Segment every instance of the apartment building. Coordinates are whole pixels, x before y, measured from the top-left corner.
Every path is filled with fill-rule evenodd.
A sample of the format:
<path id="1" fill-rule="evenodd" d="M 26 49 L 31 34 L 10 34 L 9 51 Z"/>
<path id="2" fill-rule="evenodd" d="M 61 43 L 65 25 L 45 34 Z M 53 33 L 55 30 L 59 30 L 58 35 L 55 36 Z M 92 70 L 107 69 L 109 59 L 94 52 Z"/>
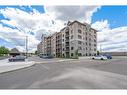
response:
<path id="1" fill-rule="evenodd" d="M 56 34 L 58 33 L 54 33 L 51 37 L 51 55 L 55 57 L 56 57 Z"/>
<path id="2" fill-rule="evenodd" d="M 49 55 L 50 54 L 56 57 L 72 57 L 72 58 L 78 55 L 79 56 L 87 56 L 96 55 L 97 49 L 97 34 L 95 29 L 91 28 L 91 26 L 90 25 L 86 23 L 82 23 L 77 21 L 72 21 L 74 22 L 68 22 L 67 26 L 60 30 L 60 32 L 54 34 L 50 37 L 45 38 L 51 40 L 46 40 L 44 43 L 46 43 L 46 42 L 47 41 L 48 44 L 49 43 L 45 49 L 44 47 L 44 52 L 46 48 L 47 50 L 47 54 Z"/>
<path id="3" fill-rule="evenodd" d="M 64 58 L 64 56 L 67 57 L 74 57 L 76 56 L 76 52 L 78 52 L 78 56 L 87 56 L 96 55 L 97 47 L 97 36 L 96 32 L 97 32 L 95 29 L 91 28 L 91 26 L 89 24 L 85 23 L 81 23 L 77 21 L 72 22 L 68 23 L 68 25 L 60 31 L 62 31 L 62 54 Z"/>
<path id="4" fill-rule="evenodd" d="M 56 57 L 62 57 L 62 32 L 58 32 L 56 35 Z"/>
<path id="5" fill-rule="evenodd" d="M 45 43 L 41 42 L 37 45 L 37 50 L 39 54 L 43 54 L 44 52 L 44 45 L 43 44 Z"/>

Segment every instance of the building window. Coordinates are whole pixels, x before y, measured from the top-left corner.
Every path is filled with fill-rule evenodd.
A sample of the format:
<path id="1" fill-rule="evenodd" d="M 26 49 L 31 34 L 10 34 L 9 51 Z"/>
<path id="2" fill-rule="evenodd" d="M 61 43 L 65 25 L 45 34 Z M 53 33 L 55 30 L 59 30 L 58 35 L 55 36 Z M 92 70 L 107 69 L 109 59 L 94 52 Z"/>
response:
<path id="1" fill-rule="evenodd" d="M 64 43 L 64 38 L 63 41 Z"/>
<path id="2" fill-rule="evenodd" d="M 87 41 L 87 36 L 86 39 Z"/>
<path id="3" fill-rule="evenodd" d="M 73 35 L 72 34 L 71 39 L 73 39 Z"/>
<path id="4" fill-rule="evenodd" d="M 96 44 L 93 45 L 96 47 Z"/>
<path id="5" fill-rule="evenodd" d="M 91 41 L 91 38 L 89 38 L 89 41 Z"/>
<path id="6" fill-rule="evenodd" d="M 81 41 L 77 41 L 79 42 L 77 43 L 81 45 L 83 43 Z"/>
<path id="7" fill-rule="evenodd" d="M 78 35 L 78 39 L 82 39 L 82 36 L 80 35 Z"/>
<path id="8" fill-rule="evenodd" d="M 71 50 L 75 49 L 73 48 L 75 47 L 71 47 Z"/>
<path id="9" fill-rule="evenodd" d="M 96 42 L 95 38 L 94 41 L 95 42 Z"/>
<path id="10" fill-rule="evenodd" d="M 73 56 L 73 53 L 71 53 L 71 56 Z"/>
<path id="11" fill-rule="evenodd" d="M 63 36 L 64 38 L 64 33 Z"/>
<path id="12" fill-rule="evenodd" d="M 83 32 L 79 29 L 78 28 L 78 33 L 82 34 L 81 33 Z"/>
<path id="13" fill-rule="evenodd" d="M 87 46 L 87 41 L 86 44 Z"/>
<path id="14" fill-rule="evenodd" d="M 89 43 L 89 46 L 91 46 L 91 43 Z"/>
<path id="15" fill-rule="evenodd" d="M 94 48 L 94 51 L 96 51 L 96 48 Z"/>
<path id="16" fill-rule="evenodd" d="M 86 49 L 87 51 L 87 46 Z"/>
<path id="17" fill-rule="evenodd" d="M 64 47 L 63 50 L 64 52 Z"/>

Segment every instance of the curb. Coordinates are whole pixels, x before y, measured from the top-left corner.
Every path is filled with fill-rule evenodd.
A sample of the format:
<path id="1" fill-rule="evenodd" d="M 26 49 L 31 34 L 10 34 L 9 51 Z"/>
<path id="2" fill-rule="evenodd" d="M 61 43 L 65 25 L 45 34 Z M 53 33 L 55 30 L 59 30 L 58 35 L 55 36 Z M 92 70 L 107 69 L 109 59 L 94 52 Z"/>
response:
<path id="1" fill-rule="evenodd" d="M 1 65 L 0 68 L 0 74 L 3 73 L 9 72 L 21 69 L 29 67 L 35 65 L 35 62 L 31 61 L 33 62 L 25 62 L 25 64 L 20 62 L 21 63 L 18 62 L 17 64 L 5 65 Z"/>
<path id="2" fill-rule="evenodd" d="M 58 63 L 70 61 L 74 61 L 78 59 L 72 59 L 70 60 L 62 60 L 54 61 L 48 62 L 50 61 L 44 62 L 37 62 L 34 64 L 40 64 L 53 63 L 55 62 Z"/>

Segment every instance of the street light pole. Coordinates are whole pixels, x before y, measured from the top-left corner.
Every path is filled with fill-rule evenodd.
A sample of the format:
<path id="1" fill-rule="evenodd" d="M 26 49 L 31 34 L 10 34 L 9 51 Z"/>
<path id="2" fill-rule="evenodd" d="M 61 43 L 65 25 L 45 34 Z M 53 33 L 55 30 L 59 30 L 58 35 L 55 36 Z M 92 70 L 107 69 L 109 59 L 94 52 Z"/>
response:
<path id="1" fill-rule="evenodd" d="M 28 54 L 28 36 L 26 36 L 26 59 L 29 57 L 27 56 Z"/>

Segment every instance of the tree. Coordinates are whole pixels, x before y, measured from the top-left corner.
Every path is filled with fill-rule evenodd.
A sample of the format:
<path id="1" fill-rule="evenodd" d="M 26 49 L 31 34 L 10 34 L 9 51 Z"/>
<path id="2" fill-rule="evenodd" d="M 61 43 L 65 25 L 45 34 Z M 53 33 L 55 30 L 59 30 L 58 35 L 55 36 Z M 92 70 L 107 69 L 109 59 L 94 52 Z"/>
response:
<path id="1" fill-rule="evenodd" d="M 38 53 L 38 51 L 35 51 L 36 56 Z"/>
<path id="2" fill-rule="evenodd" d="M 0 55 L 3 56 L 5 54 L 9 54 L 9 49 L 4 47 L 5 46 L 1 46 L 0 49 Z"/>
<path id="3" fill-rule="evenodd" d="M 78 59 L 78 48 L 75 52 L 75 58 Z"/>
<path id="4" fill-rule="evenodd" d="M 101 52 L 97 51 L 97 55 L 101 54 L 99 53 Z"/>

